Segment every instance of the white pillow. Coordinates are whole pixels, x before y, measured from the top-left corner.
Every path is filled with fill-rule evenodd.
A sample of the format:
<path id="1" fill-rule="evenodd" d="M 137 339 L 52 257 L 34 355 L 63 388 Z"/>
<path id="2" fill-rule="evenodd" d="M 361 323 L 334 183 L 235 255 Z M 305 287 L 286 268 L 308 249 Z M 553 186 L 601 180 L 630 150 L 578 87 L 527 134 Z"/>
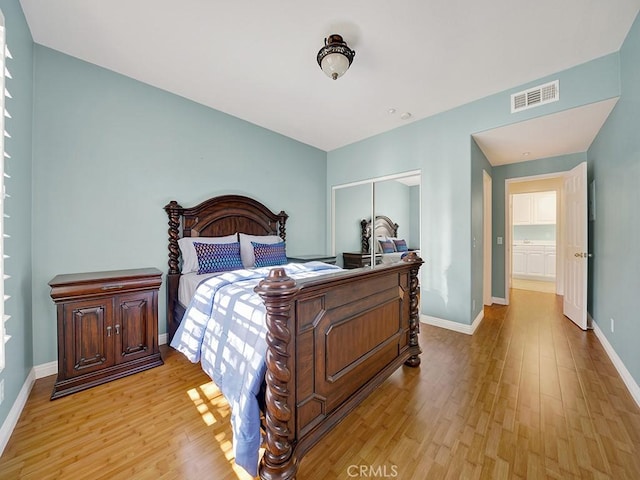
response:
<path id="1" fill-rule="evenodd" d="M 258 236 L 239 233 L 240 251 L 242 262 L 245 268 L 253 268 L 255 265 L 255 257 L 252 242 L 267 244 L 273 244 L 282 242 L 283 240 L 280 236 L 276 235 L 262 236 Z"/>
<path id="2" fill-rule="evenodd" d="M 237 234 L 227 235 L 229 236 L 217 237 L 186 237 L 178 239 L 178 244 L 181 251 L 182 259 L 182 273 L 184 274 L 198 271 L 199 269 L 198 260 L 195 248 L 193 245 L 194 242 L 202 243 L 217 244 L 233 243 L 238 241 Z"/>

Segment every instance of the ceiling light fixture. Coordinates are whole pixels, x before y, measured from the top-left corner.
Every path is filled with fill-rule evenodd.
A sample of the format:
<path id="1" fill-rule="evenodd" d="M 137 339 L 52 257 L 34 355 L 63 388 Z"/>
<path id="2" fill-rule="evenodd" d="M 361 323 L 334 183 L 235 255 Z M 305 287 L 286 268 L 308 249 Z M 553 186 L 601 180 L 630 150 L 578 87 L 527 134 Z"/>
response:
<path id="1" fill-rule="evenodd" d="M 351 64 L 355 55 L 355 51 L 350 49 L 347 44 L 339 34 L 333 34 L 325 39 L 325 46 L 320 49 L 317 55 L 317 61 L 320 67 L 326 75 L 335 80 L 341 76 L 347 71 Z"/>

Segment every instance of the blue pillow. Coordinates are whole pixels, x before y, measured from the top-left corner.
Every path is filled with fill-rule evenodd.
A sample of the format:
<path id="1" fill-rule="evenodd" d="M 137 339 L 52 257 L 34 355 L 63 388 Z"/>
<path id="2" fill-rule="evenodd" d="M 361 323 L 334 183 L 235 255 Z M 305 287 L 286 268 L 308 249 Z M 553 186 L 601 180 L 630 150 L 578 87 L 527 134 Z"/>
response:
<path id="1" fill-rule="evenodd" d="M 393 242 L 394 242 L 396 251 L 400 252 L 404 252 L 408 251 L 408 247 L 405 240 L 403 239 L 394 239 Z"/>
<path id="2" fill-rule="evenodd" d="M 253 247 L 255 259 L 255 267 L 263 267 L 283 265 L 288 263 L 286 255 L 286 251 L 285 242 L 282 242 L 270 244 L 259 243 L 251 241 Z"/>
<path id="3" fill-rule="evenodd" d="M 193 245 L 195 249 L 198 261 L 198 274 L 214 273 L 239 269 L 244 269 L 240 255 L 240 242 L 219 244 L 203 243 L 194 242 Z"/>
<path id="4" fill-rule="evenodd" d="M 394 243 L 390 240 L 379 240 L 380 246 L 382 250 L 382 253 L 391 253 L 395 252 Z"/>

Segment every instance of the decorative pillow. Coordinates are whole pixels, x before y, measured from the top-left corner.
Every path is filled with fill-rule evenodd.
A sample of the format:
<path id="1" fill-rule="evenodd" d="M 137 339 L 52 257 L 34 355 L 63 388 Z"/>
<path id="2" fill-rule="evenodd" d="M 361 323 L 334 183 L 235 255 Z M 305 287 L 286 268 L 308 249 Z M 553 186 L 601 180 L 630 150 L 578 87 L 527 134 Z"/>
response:
<path id="1" fill-rule="evenodd" d="M 382 253 L 382 251 L 380 243 L 382 241 L 386 241 L 389 239 L 385 236 L 376 236 L 376 241 L 375 243 L 376 249 L 375 253 Z"/>
<path id="2" fill-rule="evenodd" d="M 240 252 L 243 264 L 245 268 L 253 268 L 255 265 L 255 260 L 254 249 L 252 243 L 253 242 L 265 244 L 271 244 L 283 242 L 282 238 L 276 235 L 260 236 L 250 235 L 242 233 L 239 234 L 240 244 Z"/>
<path id="3" fill-rule="evenodd" d="M 265 267 L 270 266 L 283 265 L 287 263 L 286 250 L 285 242 L 281 242 L 272 244 L 266 244 L 254 242 L 250 242 L 252 243 L 255 259 L 255 267 Z"/>
<path id="4" fill-rule="evenodd" d="M 198 274 L 212 273 L 233 270 L 242 269 L 243 267 L 240 255 L 240 242 L 222 244 L 212 243 L 202 243 L 194 242 L 193 245 L 197 255 L 199 268 Z"/>
<path id="5" fill-rule="evenodd" d="M 395 245 L 395 250 L 399 252 L 406 252 L 408 251 L 408 247 L 405 240 L 403 239 L 394 239 L 393 242 Z"/>
<path id="6" fill-rule="evenodd" d="M 395 252 L 394 243 L 393 241 L 389 240 L 380 240 L 379 243 L 383 254 L 384 253 L 391 253 Z"/>
<path id="7" fill-rule="evenodd" d="M 181 251 L 182 261 L 182 273 L 186 274 L 187 273 L 197 272 L 199 268 L 198 259 L 193 243 L 196 242 L 206 244 L 221 244 L 237 242 L 238 238 L 237 234 L 219 237 L 186 237 L 178 239 L 178 244 Z"/>

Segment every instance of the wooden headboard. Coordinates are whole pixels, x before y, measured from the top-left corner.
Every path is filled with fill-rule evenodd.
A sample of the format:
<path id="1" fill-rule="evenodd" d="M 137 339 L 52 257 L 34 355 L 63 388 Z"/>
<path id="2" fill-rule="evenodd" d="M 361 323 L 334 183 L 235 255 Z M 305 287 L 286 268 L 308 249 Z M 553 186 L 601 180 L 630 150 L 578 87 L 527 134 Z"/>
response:
<path id="1" fill-rule="evenodd" d="M 177 240 L 182 237 L 213 237 L 231 235 L 235 233 L 243 233 L 251 235 L 278 235 L 286 241 L 286 223 L 288 216 L 283 210 L 277 214 L 258 201 L 248 197 L 239 195 L 223 195 L 206 200 L 194 207 L 184 208 L 175 201 L 171 201 L 164 208 L 169 218 L 169 238 L 168 247 L 169 253 L 167 283 L 167 309 L 168 331 L 171 339 L 181 318 L 176 316 L 176 310 L 179 306 L 178 297 L 179 278 L 181 273 L 180 266 L 180 251 Z"/>
<path id="2" fill-rule="evenodd" d="M 375 218 L 375 222 L 373 230 L 373 238 L 383 236 L 388 237 L 397 238 L 398 234 L 399 225 L 391 220 L 389 217 L 382 215 L 377 215 Z M 371 220 L 362 219 L 361 224 L 361 253 L 370 253 L 370 240 L 372 236 Z"/>
<path id="3" fill-rule="evenodd" d="M 286 222 L 288 215 L 283 211 L 277 214 L 273 212 L 261 203 L 248 197 L 237 195 L 225 195 L 209 199 L 194 207 L 184 208 L 174 200 L 164 207 L 169 217 L 169 274 L 180 274 L 179 261 L 180 253 L 177 242 L 180 237 L 180 226 L 182 226 L 182 237 L 211 237 L 231 235 L 237 232 L 253 235 L 278 235 L 286 241 Z"/>

